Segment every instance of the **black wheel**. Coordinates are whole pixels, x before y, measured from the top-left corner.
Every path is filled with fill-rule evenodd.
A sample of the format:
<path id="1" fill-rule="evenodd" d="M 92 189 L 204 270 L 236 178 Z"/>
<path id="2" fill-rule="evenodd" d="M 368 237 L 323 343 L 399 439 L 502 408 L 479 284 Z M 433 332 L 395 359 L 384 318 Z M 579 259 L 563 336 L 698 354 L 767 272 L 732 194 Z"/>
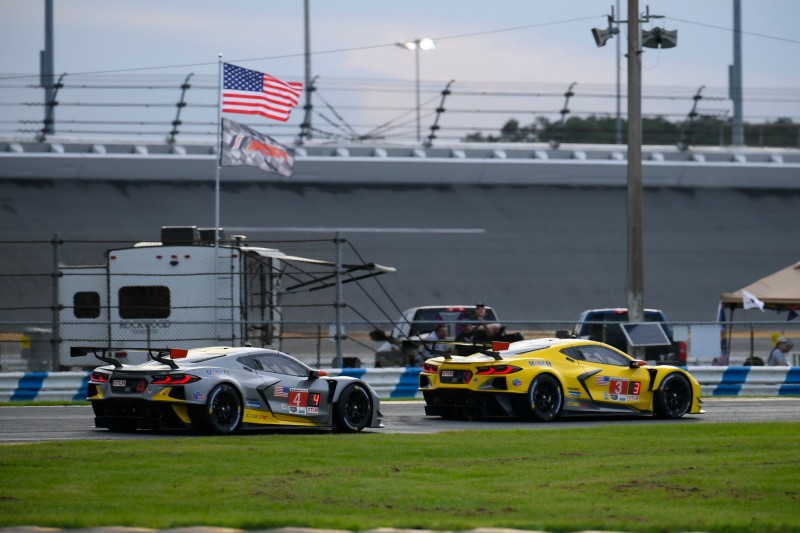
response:
<path id="1" fill-rule="evenodd" d="M 527 394 L 524 398 L 524 405 L 518 410 L 523 417 L 528 419 L 542 421 L 551 421 L 559 417 L 563 406 L 563 395 L 561 387 L 557 379 L 553 376 L 549 374 L 541 374 L 534 379 Z"/>
<path id="2" fill-rule="evenodd" d="M 654 403 L 654 410 L 656 415 L 663 418 L 674 419 L 680 418 L 689 410 L 692 400 L 692 389 L 688 380 L 682 375 L 678 373 L 671 373 L 663 379 L 660 389 L 655 392 Z"/>
<path id="3" fill-rule="evenodd" d="M 345 388 L 341 394 L 338 401 L 334 407 L 334 425 L 337 430 L 350 433 L 360 432 L 369 424 L 372 418 L 373 410 L 371 395 L 364 385 L 358 383 L 354 383 Z"/>
<path id="4" fill-rule="evenodd" d="M 210 394 L 206 405 L 202 412 L 200 419 L 199 429 L 218 435 L 227 435 L 235 433 L 240 427 L 242 419 L 242 402 L 236 389 L 228 384 L 222 384 L 214 388 Z"/>

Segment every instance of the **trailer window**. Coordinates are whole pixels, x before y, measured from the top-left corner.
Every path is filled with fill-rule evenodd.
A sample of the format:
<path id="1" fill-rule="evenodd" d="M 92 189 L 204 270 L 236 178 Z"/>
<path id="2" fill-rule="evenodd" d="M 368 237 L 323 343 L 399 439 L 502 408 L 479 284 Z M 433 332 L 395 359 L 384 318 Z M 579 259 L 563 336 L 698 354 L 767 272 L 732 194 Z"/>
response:
<path id="1" fill-rule="evenodd" d="M 120 288 L 119 293 L 119 314 L 121 318 L 128 319 L 153 318 L 166 318 L 170 316 L 171 309 L 169 288 L 164 286 L 129 286 Z"/>
<path id="2" fill-rule="evenodd" d="M 85 319 L 96 318 L 100 316 L 100 295 L 96 292 L 76 292 L 73 297 L 73 310 L 75 318 L 83 318 Z"/>

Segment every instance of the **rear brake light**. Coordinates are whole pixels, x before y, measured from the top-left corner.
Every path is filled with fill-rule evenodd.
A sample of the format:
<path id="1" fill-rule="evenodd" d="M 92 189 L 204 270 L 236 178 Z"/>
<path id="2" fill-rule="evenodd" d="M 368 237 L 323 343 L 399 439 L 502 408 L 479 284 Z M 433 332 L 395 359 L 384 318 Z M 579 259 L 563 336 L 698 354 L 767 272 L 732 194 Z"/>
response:
<path id="1" fill-rule="evenodd" d="M 90 377 L 90 381 L 95 382 L 104 383 L 108 383 L 109 379 L 109 375 L 99 372 L 92 372 Z"/>
<path id="2" fill-rule="evenodd" d="M 421 370 L 422 373 L 436 374 L 438 369 L 439 368 L 435 366 L 428 363 L 423 363 Z"/>
<path id="3" fill-rule="evenodd" d="M 684 365 L 687 361 L 687 347 L 686 342 L 682 341 L 678 342 L 679 348 L 679 361 Z"/>
<path id="4" fill-rule="evenodd" d="M 482 366 L 477 369 L 477 375 L 504 375 L 511 374 L 517 372 L 521 370 L 521 368 L 511 365 L 498 365 L 494 366 Z"/>
<path id="5" fill-rule="evenodd" d="M 181 385 L 198 381 L 201 378 L 187 374 L 168 374 L 166 375 L 160 375 L 154 376 L 151 384 L 156 385 Z"/>

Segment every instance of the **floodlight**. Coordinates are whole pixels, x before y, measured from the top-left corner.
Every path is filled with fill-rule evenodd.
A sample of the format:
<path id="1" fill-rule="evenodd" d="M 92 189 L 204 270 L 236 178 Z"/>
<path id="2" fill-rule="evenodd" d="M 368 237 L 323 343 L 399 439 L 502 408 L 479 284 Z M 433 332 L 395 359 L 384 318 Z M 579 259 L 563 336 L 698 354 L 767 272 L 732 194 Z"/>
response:
<path id="1" fill-rule="evenodd" d="M 643 47 L 654 48 L 671 48 L 677 46 L 677 30 L 667 30 L 657 27 L 652 30 L 643 30 L 641 42 Z"/>
<path id="2" fill-rule="evenodd" d="M 419 46 L 421 50 L 425 51 L 432 50 L 435 48 L 435 44 L 433 40 L 429 38 L 424 38 L 419 41 L 418 46 Z"/>
<path id="3" fill-rule="evenodd" d="M 618 28 L 614 27 L 610 27 L 606 29 L 593 28 L 591 31 L 597 46 L 598 47 L 603 47 L 611 37 L 619 32 Z"/>

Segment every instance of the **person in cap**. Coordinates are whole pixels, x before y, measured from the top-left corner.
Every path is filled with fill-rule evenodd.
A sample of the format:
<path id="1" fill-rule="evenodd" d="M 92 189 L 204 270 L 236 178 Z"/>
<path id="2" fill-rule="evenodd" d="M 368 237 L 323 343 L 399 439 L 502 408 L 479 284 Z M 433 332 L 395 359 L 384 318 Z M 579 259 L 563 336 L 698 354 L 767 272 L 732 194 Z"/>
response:
<path id="1" fill-rule="evenodd" d="M 776 341 L 775 347 L 771 351 L 767 361 L 767 365 L 772 366 L 790 366 L 787 360 L 786 354 L 792 349 L 793 345 L 792 341 L 785 337 L 779 337 Z"/>

